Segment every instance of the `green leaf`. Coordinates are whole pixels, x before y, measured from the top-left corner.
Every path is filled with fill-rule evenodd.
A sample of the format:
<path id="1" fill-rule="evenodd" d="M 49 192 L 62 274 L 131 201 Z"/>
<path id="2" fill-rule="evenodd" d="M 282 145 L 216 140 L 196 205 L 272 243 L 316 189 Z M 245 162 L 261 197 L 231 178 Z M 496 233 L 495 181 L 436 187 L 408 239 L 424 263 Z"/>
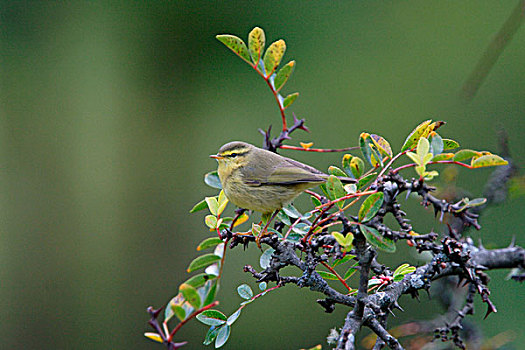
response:
<path id="1" fill-rule="evenodd" d="M 215 299 L 215 297 L 219 287 L 216 281 L 207 281 L 204 288 L 208 289 L 203 305 L 204 306 L 211 304 Z"/>
<path id="2" fill-rule="evenodd" d="M 344 246 L 346 244 L 345 237 L 342 233 L 338 232 L 332 232 L 331 234 L 335 239 L 339 245 Z"/>
<path id="3" fill-rule="evenodd" d="M 158 333 L 150 332 L 145 332 L 144 335 L 145 337 L 149 338 L 149 339 L 159 343 L 163 343 L 163 341 L 161 337 Z"/>
<path id="4" fill-rule="evenodd" d="M 449 160 L 453 158 L 454 156 L 454 154 L 452 153 L 442 153 L 437 155 L 432 158 L 432 161 L 437 162 L 435 161 Z"/>
<path id="5" fill-rule="evenodd" d="M 230 331 L 231 329 L 229 325 L 224 325 L 226 326 L 222 326 L 219 330 L 217 336 L 215 340 L 215 348 L 219 348 L 223 346 L 227 341 L 230 335 Z"/>
<path id="6" fill-rule="evenodd" d="M 309 230 L 310 230 L 311 226 L 303 222 L 301 222 L 292 227 L 292 231 L 304 236 Z"/>
<path id="7" fill-rule="evenodd" d="M 416 127 L 409 135 L 406 139 L 401 149 L 401 152 L 414 148 L 417 144 L 419 140 L 424 134 L 426 130 L 432 121 L 433 120 L 426 120 Z"/>
<path id="8" fill-rule="evenodd" d="M 417 154 L 420 160 L 420 165 L 425 165 L 424 159 L 427 155 L 429 153 L 430 145 L 429 141 L 425 138 L 420 138 L 418 142 L 417 150 Z"/>
<path id="9" fill-rule="evenodd" d="M 453 161 L 462 161 L 467 160 L 475 156 L 479 156 L 480 154 L 480 152 L 468 149 L 465 149 L 457 151 L 453 158 Z"/>
<path id="10" fill-rule="evenodd" d="M 349 176 L 355 178 L 355 176 L 351 170 L 350 165 L 350 163 L 353 157 L 353 155 L 349 154 L 345 154 L 342 158 L 342 167 L 347 176 Z"/>
<path id="11" fill-rule="evenodd" d="M 362 175 L 364 171 L 365 166 L 364 162 L 361 158 L 357 157 L 353 157 L 350 162 L 350 169 L 352 174 L 354 178 L 360 178 Z"/>
<path id="12" fill-rule="evenodd" d="M 218 221 L 216 216 L 212 215 L 207 215 L 205 218 L 205 223 L 209 228 L 213 230 L 214 229 L 217 227 L 217 223 Z"/>
<path id="13" fill-rule="evenodd" d="M 213 171 L 206 174 L 205 173 L 204 182 L 209 186 L 218 189 L 222 189 L 222 187 L 217 171 Z"/>
<path id="14" fill-rule="evenodd" d="M 201 201 L 194 205 L 194 206 L 190 211 L 190 213 L 193 213 L 198 211 L 203 210 L 207 208 L 207 205 L 206 200 L 201 200 Z"/>
<path id="15" fill-rule="evenodd" d="M 366 238 L 369 243 L 375 247 L 386 252 L 392 253 L 396 251 L 396 247 L 394 241 L 381 235 L 375 228 L 369 227 L 365 225 L 360 225 L 360 229 L 363 234 Z"/>
<path id="16" fill-rule="evenodd" d="M 322 205 L 321 201 L 316 197 L 315 196 L 311 196 L 311 200 L 314 206 L 317 207 L 321 205 Z"/>
<path id="17" fill-rule="evenodd" d="M 327 191 L 331 200 L 337 199 L 342 197 L 346 195 L 346 192 L 340 180 L 336 177 L 332 175 L 330 175 L 325 183 Z M 341 201 L 336 203 L 341 209 L 344 205 L 344 201 Z"/>
<path id="18" fill-rule="evenodd" d="M 275 252 L 275 249 L 271 248 L 267 248 L 260 257 L 260 264 L 261 268 L 265 269 L 268 267 L 269 267 L 272 254 Z"/>
<path id="19" fill-rule="evenodd" d="M 223 243 L 223 242 L 220 238 L 216 237 L 211 237 L 202 241 L 197 247 L 197 251 L 199 251 L 210 248 L 214 248 L 215 247 L 219 244 Z"/>
<path id="20" fill-rule="evenodd" d="M 374 134 L 370 134 L 371 138 L 373 142 L 376 146 L 381 154 L 389 157 L 392 158 L 393 154 L 391 147 L 388 141 L 382 137 L 378 135 Z"/>
<path id="21" fill-rule="evenodd" d="M 442 153 L 444 149 L 444 144 L 443 140 L 439 134 L 435 133 L 431 136 L 430 141 L 430 150 L 434 157 L 435 156 Z"/>
<path id="22" fill-rule="evenodd" d="M 345 190 L 348 194 L 355 194 L 357 191 L 357 185 L 355 184 L 347 184 L 343 186 Z"/>
<path id="23" fill-rule="evenodd" d="M 247 300 L 252 298 L 253 296 L 254 295 L 252 290 L 251 287 L 246 284 L 241 284 L 243 285 L 238 286 L 237 291 L 239 295 L 242 298 Z"/>
<path id="24" fill-rule="evenodd" d="M 361 151 L 365 159 L 374 167 L 378 166 L 382 163 L 382 159 L 381 155 L 379 151 L 375 145 L 369 133 L 360 133 L 359 143 Z"/>
<path id="25" fill-rule="evenodd" d="M 227 321 L 227 325 L 231 325 L 237 320 L 241 313 L 241 310 L 243 309 L 238 309 L 237 311 L 228 317 Z"/>
<path id="26" fill-rule="evenodd" d="M 283 104 L 283 108 L 287 108 L 296 100 L 299 95 L 299 93 L 297 92 L 295 93 L 290 94 L 284 98 Z"/>
<path id="27" fill-rule="evenodd" d="M 458 148 L 460 147 L 459 143 L 453 140 L 449 139 L 442 139 L 443 143 L 443 150 L 449 150 L 453 149 Z"/>
<path id="28" fill-rule="evenodd" d="M 345 263 L 355 258 L 355 255 L 348 254 L 343 257 L 344 258 L 338 259 L 337 259 L 333 262 L 332 267 L 336 267 L 337 266 Z"/>
<path id="29" fill-rule="evenodd" d="M 217 328 L 211 327 L 210 328 L 206 334 L 205 339 L 203 343 L 205 345 L 210 345 L 216 338 L 218 333 L 221 328 Z"/>
<path id="30" fill-rule="evenodd" d="M 284 40 L 280 39 L 270 45 L 266 51 L 263 59 L 266 73 L 266 78 L 272 75 L 275 70 L 279 65 L 284 54 L 286 50 L 286 45 Z"/>
<path id="31" fill-rule="evenodd" d="M 361 206 L 358 214 L 359 222 L 363 223 L 368 221 L 374 217 L 377 213 L 383 204 L 384 196 L 383 192 L 378 192 L 369 196 L 368 196 Z"/>
<path id="32" fill-rule="evenodd" d="M 248 38 L 248 42 L 249 52 L 252 60 L 255 65 L 259 65 L 258 64 L 265 46 L 265 35 L 264 30 L 258 27 L 254 27 L 249 34 Z"/>
<path id="33" fill-rule="evenodd" d="M 345 281 L 354 275 L 356 272 L 357 271 L 356 266 L 359 263 L 355 263 L 352 267 L 349 268 L 343 277 L 343 281 L 344 279 Z"/>
<path id="34" fill-rule="evenodd" d="M 487 198 L 476 198 L 468 201 L 468 206 L 471 207 L 475 207 L 483 205 L 487 202 Z"/>
<path id="35" fill-rule="evenodd" d="M 475 168 L 484 167 L 495 166 L 506 165 L 509 163 L 508 162 L 499 156 L 494 154 L 490 154 L 488 155 L 484 155 L 478 158 L 472 160 L 471 167 Z"/>
<path id="36" fill-rule="evenodd" d="M 169 301 L 169 302 L 165 309 L 164 318 L 165 322 L 167 322 L 175 315 L 181 321 L 185 319 L 186 315 L 186 311 L 182 306 L 185 302 L 184 296 L 180 293 L 179 293 Z"/>
<path id="37" fill-rule="evenodd" d="M 182 283 L 179 288 L 179 292 L 183 295 L 184 298 L 193 308 L 198 309 L 201 305 L 201 299 L 199 294 L 196 289 L 192 286 L 188 284 Z"/>
<path id="38" fill-rule="evenodd" d="M 331 175 L 345 177 L 347 176 L 346 173 L 337 167 L 333 166 L 330 166 L 328 169 L 328 174 Z"/>
<path id="39" fill-rule="evenodd" d="M 415 267 L 405 263 L 405 264 L 400 265 L 394 272 L 393 276 L 394 280 L 394 282 L 398 282 L 402 280 L 404 277 L 406 275 L 415 271 L 416 269 Z"/>
<path id="40" fill-rule="evenodd" d="M 321 278 L 329 280 L 338 280 L 338 279 L 335 274 L 331 273 L 332 272 L 322 271 L 317 271 Z"/>
<path id="41" fill-rule="evenodd" d="M 216 277 L 215 276 L 206 274 L 207 273 L 202 273 L 191 277 L 183 283 L 193 286 L 194 288 L 198 288 L 204 285 L 206 281 L 207 281 Z"/>
<path id="42" fill-rule="evenodd" d="M 289 226 L 291 225 L 291 221 L 287 214 L 282 210 L 277 214 L 277 219 L 282 222 L 286 225 Z"/>
<path id="43" fill-rule="evenodd" d="M 218 203 L 217 199 L 214 197 L 205 197 L 205 200 L 211 213 L 212 214 L 216 216 L 217 215 Z"/>
<path id="44" fill-rule="evenodd" d="M 365 187 L 365 186 L 370 180 L 374 178 L 377 173 L 375 172 L 373 173 L 371 173 L 365 176 L 360 179 L 359 180 L 357 186 L 358 190 L 360 190 Z"/>
<path id="45" fill-rule="evenodd" d="M 214 254 L 205 254 L 207 255 L 203 255 L 196 258 L 192 261 L 187 269 L 187 272 L 190 273 L 196 270 L 201 268 L 206 267 L 222 259 L 218 256 Z"/>
<path id="46" fill-rule="evenodd" d="M 287 214 L 289 217 L 297 219 L 302 216 L 300 212 L 291 204 L 285 205 L 282 209 L 286 215 Z"/>
<path id="47" fill-rule="evenodd" d="M 420 164 L 420 160 L 417 154 L 413 152 L 408 151 L 406 154 L 406 156 L 407 156 L 416 164 Z"/>
<path id="48" fill-rule="evenodd" d="M 274 82 L 274 86 L 275 90 L 279 91 L 282 88 L 289 78 L 293 71 L 295 66 L 295 61 L 290 61 L 284 66 L 279 70 L 275 77 Z"/>
<path id="49" fill-rule="evenodd" d="M 263 282 L 259 283 L 259 289 L 262 291 L 266 290 L 267 286 L 267 283 L 266 282 Z"/>
<path id="50" fill-rule="evenodd" d="M 217 35 L 216 38 L 246 62 L 250 63 L 250 59 L 246 45 L 243 40 L 233 35 L 224 34 L 222 35 Z"/>
<path id="51" fill-rule="evenodd" d="M 217 310 L 211 309 L 210 310 L 206 310 L 196 316 L 197 320 L 198 320 L 203 323 L 210 326 L 218 326 L 226 323 L 227 319 L 227 317 L 221 312 Z"/>

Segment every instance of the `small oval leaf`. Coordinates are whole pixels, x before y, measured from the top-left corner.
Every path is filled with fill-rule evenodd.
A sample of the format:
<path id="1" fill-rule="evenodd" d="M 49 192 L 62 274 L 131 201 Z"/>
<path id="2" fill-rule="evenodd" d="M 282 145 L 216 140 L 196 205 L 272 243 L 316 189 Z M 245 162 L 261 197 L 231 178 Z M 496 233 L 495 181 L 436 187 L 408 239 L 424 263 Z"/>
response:
<path id="1" fill-rule="evenodd" d="M 219 348 L 223 346 L 227 341 L 230 335 L 230 329 L 231 329 L 229 325 L 225 325 L 220 328 L 217 334 L 217 336 L 215 340 L 215 348 Z"/>
<path id="2" fill-rule="evenodd" d="M 296 100 L 299 95 L 299 93 L 297 92 L 292 94 L 291 94 L 287 96 L 286 97 L 283 102 L 283 108 L 287 108 Z"/>
<path id="3" fill-rule="evenodd" d="M 371 179 L 373 179 L 377 173 L 374 172 L 360 178 L 357 185 L 358 190 L 360 190 L 365 187 L 367 183 L 371 181 Z"/>
<path id="4" fill-rule="evenodd" d="M 465 149 L 457 151 L 453 158 L 454 161 L 462 161 L 467 160 L 473 157 L 481 155 L 480 154 L 480 152 L 468 149 Z"/>
<path id="5" fill-rule="evenodd" d="M 417 144 L 419 140 L 424 134 L 427 128 L 433 120 L 426 120 L 416 127 L 409 135 L 406 139 L 401 149 L 401 152 L 414 148 Z"/>
<path id="6" fill-rule="evenodd" d="M 378 149 L 380 153 L 391 158 L 392 158 L 393 153 L 390 145 L 388 141 L 382 137 L 378 135 L 374 134 L 370 134 L 371 138 L 374 143 Z"/>
<path id="7" fill-rule="evenodd" d="M 190 273 L 196 270 L 210 265 L 222 259 L 218 256 L 214 254 L 205 254 L 207 255 L 203 255 L 196 258 L 192 261 L 187 269 L 187 272 Z"/>
<path id="8" fill-rule="evenodd" d="M 207 200 L 201 200 L 201 201 L 194 205 L 194 206 L 190 211 L 190 213 L 193 213 L 202 210 L 206 209 L 208 207 L 206 201 Z"/>
<path id="9" fill-rule="evenodd" d="M 376 229 L 365 225 L 360 225 L 360 229 L 363 234 L 366 238 L 369 243 L 375 247 L 386 252 L 390 253 L 394 253 L 396 250 L 396 246 L 394 241 L 381 235 Z"/>
<path id="10" fill-rule="evenodd" d="M 275 90 L 279 91 L 282 88 L 289 78 L 293 71 L 295 66 L 295 61 L 290 61 L 284 66 L 279 70 L 275 77 L 274 82 L 274 86 Z"/>
<path id="11" fill-rule="evenodd" d="M 324 271 L 317 271 L 317 272 L 321 277 L 322 278 L 328 280 L 338 280 L 337 276 L 334 274 L 330 272 Z"/>
<path id="12" fill-rule="evenodd" d="M 184 299 L 195 309 L 198 309 L 201 305 L 201 299 L 199 294 L 195 288 L 188 284 L 184 283 L 182 284 L 181 284 L 179 288 L 179 292 L 183 295 Z"/>
<path id="13" fill-rule="evenodd" d="M 216 38 L 236 54 L 241 58 L 250 64 L 250 59 L 246 45 L 243 40 L 233 35 L 224 34 L 222 35 L 217 35 Z"/>
<path id="14" fill-rule="evenodd" d="M 219 206 L 217 199 L 214 197 L 205 197 L 205 200 L 212 215 L 217 215 L 218 206 Z"/>
<path id="15" fill-rule="evenodd" d="M 206 174 L 205 173 L 204 182 L 209 186 L 218 189 L 222 189 L 222 186 L 217 171 L 213 171 Z"/>
<path id="16" fill-rule="evenodd" d="M 241 312 L 242 309 L 238 309 L 236 312 L 229 316 L 226 323 L 228 324 L 226 325 L 232 325 L 238 318 L 240 316 Z"/>
<path id="17" fill-rule="evenodd" d="M 251 288 L 251 287 L 246 284 L 241 284 L 243 285 L 238 286 L 237 291 L 239 295 L 240 296 L 244 299 L 248 300 L 252 298 L 253 296 L 253 292 Z"/>
<path id="18" fill-rule="evenodd" d="M 345 172 L 337 167 L 333 166 L 330 166 L 328 169 L 328 174 L 331 175 L 343 177 L 345 177 L 347 176 Z"/>
<path id="19" fill-rule="evenodd" d="M 383 203 L 384 197 L 383 192 L 378 192 L 369 196 L 368 196 L 361 206 L 359 211 L 358 216 L 360 222 L 366 222 L 373 218 L 381 207 Z"/>
<path id="20" fill-rule="evenodd" d="M 216 277 L 205 273 L 201 273 L 191 277 L 183 283 L 193 286 L 194 288 L 198 288 L 204 285 L 206 281 Z"/>
<path id="21" fill-rule="evenodd" d="M 265 46 L 265 35 L 264 30 L 258 27 L 254 27 L 248 36 L 248 42 L 249 52 L 253 63 L 256 65 L 258 64 Z"/>
<path id="22" fill-rule="evenodd" d="M 286 45 L 284 40 L 280 39 L 270 45 L 266 51 L 263 59 L 266 73 L 267 78 L 268 77 L 273 74 L 275 70 L 279 65 L 284 54 L 286 49 Z"/>
<path id="23" fill-rule="evenodd" d="M 496 166 L 507 165 L 508 163 L 506 160 L 497 155 L 492 154 L 488 155 L 484 155 L 478 158 L 472 160 L 471 167 L 476 168 L 483 167 Z"/>
<path id="24" fill-rule="evenodd" d="M 227 317 L 221 312 L 217 310 L 209 309 L 211 310 L 206 310 L 196 316 L 197 319 L 201 322 L 207 325 L 212 326 L 218 326 L 226 323 Z"/>
<path id="25" fill-rule="evenodd" d="M 448 139 L 442 139 L 443 143 L 443 150 L 448 150 L 455 149 L 460 147 L 459 143 L 454 140 Z"/>
<path id="26" fill-rule="evenodd" d="M 454 154 L 452 153 L 442 153 L 433 157 L 432 160 L 434 162 L 445 160 L 449 160 L 453 158 L 454 156 Z"/>
<path id="27" fill-rule="evenodd" d="M 161 337 L 158 333 L 150 332 L 146 332 L 145 331 L 144 336 L 154 341 L 159 343 L 163 343 L 163 341 Z"/>
<path id="28" fill-rule="evenodd" d="M 199 251 L 210 248 L 214 248 L 215 247 L 219 244 L 223 243 L 223 242 L 220 238 L 216 237 L 211 237 L 202 241 L 197 247 L 197 251 Z"/>

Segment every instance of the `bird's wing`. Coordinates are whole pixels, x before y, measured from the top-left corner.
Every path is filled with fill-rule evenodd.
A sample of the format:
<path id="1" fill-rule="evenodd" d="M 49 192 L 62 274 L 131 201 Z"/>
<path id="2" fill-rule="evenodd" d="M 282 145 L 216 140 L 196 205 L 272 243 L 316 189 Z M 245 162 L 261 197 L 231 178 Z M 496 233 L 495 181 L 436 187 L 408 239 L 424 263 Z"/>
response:
<path id="1" fill-rule="evenodd" d="M 321 183 L 327 180 L 325 177 L 322 177 L 323 173 L 317 171 L 317 169 L 315 174 L 310 169 L 302 167 L 292 165 L 290 166 L 282 165 L 275 168 L 268 177 L 265 184 L 290 185 L 302 183 L 314 183 L 318 182 Z"/>

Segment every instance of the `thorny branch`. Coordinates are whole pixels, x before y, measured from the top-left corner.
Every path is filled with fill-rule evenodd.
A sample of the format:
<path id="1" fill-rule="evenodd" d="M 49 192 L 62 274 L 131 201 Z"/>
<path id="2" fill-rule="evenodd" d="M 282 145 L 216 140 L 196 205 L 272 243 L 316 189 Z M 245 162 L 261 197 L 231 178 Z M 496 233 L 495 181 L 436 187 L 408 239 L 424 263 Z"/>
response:
<path id="1" fill-rule="evenodd" d="M 398 302 L 401 296 L 407 294 L 417 298 L 420 290 L 429 291 L 432 282 L 450 276 L 457 276 L 469 286 L 465 304 L 448 323 L 435 330 L 435 336 L 443 341 L 451 340 L 458 348 L 465 348 L 460 333 L 464 316 L 473 313 L 473 301 L 477 293 L 487 306 L 487 316 L 492 312 L 496 312 L 496 308 L 489 298 L 490 292 L 488 288 L 489 278 L 483 271 L 504 268 L 525 267 L 525 249 L 512 245 L 506 248 L 489 250 L 481 246 L 476 246 L 471 239 L 462 235 L 467 227 L 480 228 L 478 218 L 481 210 L 477 208 L 462 210 L 459 202 L 453 203 L 438 198 L 431 194 L 435 189 L 418 180 L 405 180 L 400 174 L 392 172 L 378 179 L 370 190 L 383 191 L 385 200 L 377 215 L 365 225 L 375 228 L 384 236 L 395 241 L 404 240 L 411 242 L 419 252 L 429 251 L 433 256 L 431 261 L 417 268 L 415 272 L 404 276 L 401 281 L 388 283 L 385 288 L 372 294 L 367 292 L 370 275 L 392 276 L 393 272 L 377 260 L 377 253 L 361 233 L 355 219 L 342 212 L 327 220 L 340 220 L 343 224 L 342 234 L 351 232 L 354 236 L 354 248 L 349 253 L 355 256 L 354 260 L 358 262 L 359 286 L 357 294 L 341 293 L 329 285 L 316 271 L 316 267 L 332 258 L 343 257 L 341 248 L 332 236 L 324 230 L 315 234 L 307 241 L 292 242 L 278 239 L 276 235 L 264 237 L 261 241 L 274 249 L 269 266 L 260 272 L 248 265 L 243 269 L 259 281 L 273 281 L 280 285 L 293 284 L 324 294 L 324 298 L 316 301 L 328 312 L 332 312 L 338 304 L 351 307 L 337 340 L 336 349 L 355 349 L 356 334 L 363 326 L 370 328 L 378 337 L 374 349 L 380 349 L 386 346 L 392 349 L 404 349 L 400 342 L 387 331 L 386 322 L 389 315 L 396 308 L 401 309 Z M 448 229 L 437 243 L 438 234 L 433 232 L 427 234 L 415 235 L 411 232 L 412 228 L 396 199 L 403 193 L 416 193 L 421 199 L 422 205 L 432 207 L 441 220 L 446 215 L 450 216 Z M 510 161 L 508 166 L 500 167 L 489 180 L 485 194 L 490 200 L 503 197 L 501 192 L 506 192 L 505 183 L 516 170 Z M 280 272 L 285 266 L 294 266 L 302 272 L 301 277 L 283 276 Z M 382 222 L 389 212 L 399 224 L 399 230 L 392 229 Z M 231 247 L 240 244 L 246 245 L 252 240 L 249 235 L 241 238 L 233 237 Z M 269 132 L 265 134 L 269 145 L 275 145 L 269 139 Z M 276 229 L 282 229 L 282 225 L 276 222 Z M 283 140 L 276 138 L 275 147 Z M 327 213 L 320 212 L 324 218 L 328 217 Z"/>

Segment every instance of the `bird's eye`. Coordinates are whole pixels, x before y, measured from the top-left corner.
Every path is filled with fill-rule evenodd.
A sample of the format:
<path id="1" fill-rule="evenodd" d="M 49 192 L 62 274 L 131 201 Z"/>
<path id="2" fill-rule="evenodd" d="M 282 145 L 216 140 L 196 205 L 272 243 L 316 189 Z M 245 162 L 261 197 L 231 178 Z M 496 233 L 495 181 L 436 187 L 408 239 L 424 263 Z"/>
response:
<path id="1" fill-rule="evenodd" d="M 229 156 L 233 158 L 233 157 L 237 157 L 238 155 L 238 153 L 231 153 Z"/>

